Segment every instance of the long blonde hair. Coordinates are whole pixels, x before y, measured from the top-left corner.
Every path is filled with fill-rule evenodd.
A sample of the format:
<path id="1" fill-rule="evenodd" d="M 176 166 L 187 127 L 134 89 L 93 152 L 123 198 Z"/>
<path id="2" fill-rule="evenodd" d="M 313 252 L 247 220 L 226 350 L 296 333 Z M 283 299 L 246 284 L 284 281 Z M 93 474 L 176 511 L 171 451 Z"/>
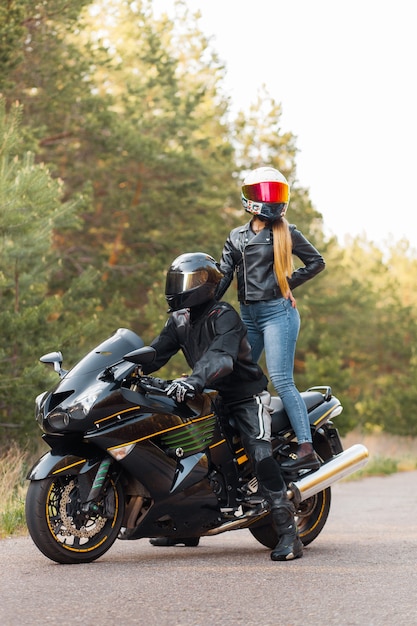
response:
<path id="1" fill-rule="evenodd" d="M 290 290 L 288 279 L 291 275 L 293 271 L 292 241 L 288 222 L 283 216 L 280 220 L 274 221 L 272 227 L 273 233 L 274 267 L 276 278 L 282 294 L 285 298 L 287 296 Z"/>

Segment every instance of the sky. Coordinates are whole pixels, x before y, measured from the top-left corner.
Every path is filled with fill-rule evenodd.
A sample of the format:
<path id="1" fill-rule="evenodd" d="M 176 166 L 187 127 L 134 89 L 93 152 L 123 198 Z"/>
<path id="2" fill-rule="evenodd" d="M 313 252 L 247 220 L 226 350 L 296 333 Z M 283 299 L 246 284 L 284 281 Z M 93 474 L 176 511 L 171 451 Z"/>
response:
<path id="1" fill-rule="evenodd" d="M 325 234 L 337 236 L 341 244 L 349 237 L 363 236 L 383 248 L 405 239 L 417 251 L 417 195 L 413 193 L 416 187 L 417 151 L 417 38 L 414 0 L 252 0 L 185 0 L 191 11 L 201 11 L 200 27 L 226 67 L 224 86 L 231 99 L 232 108 L 247 110 L 256 97 L 257 89 L 265 85 L 270 94 L 282 107 L 281 130 L 295 135 L 298 152 L 296 159 L 298 185 L 308 188 L 313 205 L 323 215 Z M 174 0 L 154 0 L 155 7 L 170 12 Z M 290 207 L 287 216 L 291 222 Z"/>

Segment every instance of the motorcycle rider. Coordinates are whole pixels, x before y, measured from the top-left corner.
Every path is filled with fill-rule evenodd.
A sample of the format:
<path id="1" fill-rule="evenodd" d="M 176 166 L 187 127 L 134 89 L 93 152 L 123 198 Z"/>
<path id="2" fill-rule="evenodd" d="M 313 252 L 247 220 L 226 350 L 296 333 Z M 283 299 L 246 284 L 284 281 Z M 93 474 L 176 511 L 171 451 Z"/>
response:
<path id="1" fill-rule="evenodd" d="M 215 294 L 223 275 L 215 258 L 201 252 L 183 254 L 175 259 L 167 272 L 165 293 L 171 314 L 160 334 L 150 344 L 156 351 L 155 361 L 143 368 L 144 373 L 149 374 L 160 368 L 181 349 L 192 372 L 190 376 L 173 380 L 166 392 L 179 403 L 202 392 L 205 387 L 216 388 L 228 415 L 233 418 L 241 436 L 242 442 L 253 466 L 260 490 L 270 505 L 273 524 L 279 539 L 271 554 L 271 559 L 275 561 L 291 560 L 302 556 L 303 548 L 294 518 L 295 512 L 293 504 L 287 499 L 286 485 L 279 466 L 272 455 L 270 414 L 262 402 L 260 394 L 266 390 L 268 380 L 262 370 L 252 359 L 246 328 L 237 312 L 229 303 L 216 301 Z M 198 538 L 168 540 L 156 538 L 150 541 L 155 545 L 172 545 L 180 543 L 197 546 Z"/>
<path id="2" fill-rule="evenodd" d="M 222 298 L 235 276 L 241 317 L 247 328 L 253 358 L 256 363 L 264 350 L 268 373 L 278 395 L 281 399 L 297 438 L 297 452 L 281 463 L 281 469 L 296 472 L 303 469 L 309 470 L 318 469 L 320 462 L 313 448 L 311 430 L 306 406 L 294 382 L 294 364 L 296 345 L 300 327 L 300 315 L 292 291 L 325 269 L 325 261 L 317 250 L 295 226 L 288 223 L 285 216 L 287 211 L 290 195 L 289 183 L 283 174 L 275 168 L 267 166 L 257 168 L 249 172 L 242 183 L 242 205 L 252 218 L 245 225 L 232 230 L 225 242 L 220 263 L 220 267 L 224 275 L 217 292 L 218 299 Z M 293 265 L 293 254 L 304 264 L 296 270 Z"/>

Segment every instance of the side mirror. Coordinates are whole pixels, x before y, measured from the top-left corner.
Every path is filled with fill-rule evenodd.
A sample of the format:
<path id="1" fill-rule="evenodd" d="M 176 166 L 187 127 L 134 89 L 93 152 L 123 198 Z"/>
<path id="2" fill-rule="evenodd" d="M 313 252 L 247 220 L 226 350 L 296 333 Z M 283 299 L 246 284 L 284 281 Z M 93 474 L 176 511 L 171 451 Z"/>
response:
<path id="1" fill-rule="evenodd" d="M 41 362 L 51 366 L 53 366 L 54 371 L 58 373 L 61 378 L 68 372 L 62 369 L 63 358 L 62 354 L 59 350 L 58 352 L 52 352 L 44 355 L 39 359 Z"/>
<path id="2" fill-rule="evenodd" d="M 123 360 L 131 362 L 137 365 L 146 365 L 151 363 L 155 360 L 156 354 L 156 350 L 150 346 L 146 346 L 128 353 L 123 356 Z"/>

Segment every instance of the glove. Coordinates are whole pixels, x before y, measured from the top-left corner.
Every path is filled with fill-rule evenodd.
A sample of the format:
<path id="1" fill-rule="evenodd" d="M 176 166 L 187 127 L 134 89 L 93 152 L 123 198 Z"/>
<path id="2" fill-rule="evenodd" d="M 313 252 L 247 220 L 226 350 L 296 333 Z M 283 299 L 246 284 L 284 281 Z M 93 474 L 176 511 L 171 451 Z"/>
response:
<path id="1" fill-rule="evenodd" d="M 178 402 L 183 402 L 187 398 L 191 399 L 195 397 L 196 391 L 194 387 L 183 379 L 174 379 L 166 390 L 166 394 L 170 397 L 174 398 Z"/>

